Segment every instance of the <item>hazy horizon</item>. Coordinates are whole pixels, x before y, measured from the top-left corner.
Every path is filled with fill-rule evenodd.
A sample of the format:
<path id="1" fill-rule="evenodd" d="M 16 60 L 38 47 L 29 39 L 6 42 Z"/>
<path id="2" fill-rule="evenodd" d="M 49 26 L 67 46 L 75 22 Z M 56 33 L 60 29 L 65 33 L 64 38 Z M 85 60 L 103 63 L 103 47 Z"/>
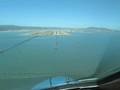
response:
<path id="1" fill-rule="evenodd" d="M 109 27 L 105 27 L 91 26 L 86 26 L 82 27 L 84 26 L 78 27 L 73 27 L 59 26 L 48 26 L 34 25 L 23 25 L 9 24 L 10 25 L 6 24 L 0 24 L 0 26 L 12 26 L 25 27 L 30 27 L 37 28 L 35 27 L 42 28 L 64 28 L 77 29 L 82 29 L 87 28 L 85 29 L 90 28 L 97 28 L 101 29 L 99 28 L 103 29 L 107 29 L 116 30 L 120 30 L 120 29 L 113 28 Z"/>

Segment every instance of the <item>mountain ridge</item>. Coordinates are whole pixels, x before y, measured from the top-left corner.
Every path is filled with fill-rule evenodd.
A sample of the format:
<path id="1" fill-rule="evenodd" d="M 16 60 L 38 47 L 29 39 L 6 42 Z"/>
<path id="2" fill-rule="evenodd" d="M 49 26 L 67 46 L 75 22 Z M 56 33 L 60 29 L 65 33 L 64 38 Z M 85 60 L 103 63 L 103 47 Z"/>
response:
<path id="1" fill-rule="evenodd" d="M 59 30 L 62 29 L 69 30 L 67 29 L 72 30 L 81 30 L 90 31 L 88 30 L 92 31 L 96 31 L 95 30 L 99 31 L 100 30 L 109 31 L 113 31 L 113 29 L 106 28 L 102 27 L 92 27 L 80 28 L 76 28 L 62 27 L 49 27 L 35 26 L 25 26 L 11 25 L 0 25 L 0 31 L 4 31 L 13 30 L 24 30 L 22 29 L 29 30 L 37 30 L 50 29 L 54 29 L 52 30 L 56 29 L 54 30 L 59 29 Z"/>

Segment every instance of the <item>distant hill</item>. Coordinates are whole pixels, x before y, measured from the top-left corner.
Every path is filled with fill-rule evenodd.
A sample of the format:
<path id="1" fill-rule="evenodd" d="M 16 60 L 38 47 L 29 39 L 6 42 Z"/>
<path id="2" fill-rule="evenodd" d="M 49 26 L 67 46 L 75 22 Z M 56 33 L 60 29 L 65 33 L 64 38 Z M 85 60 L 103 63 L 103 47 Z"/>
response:
<path id="1" fill-rule="evenodd" d="M 87 27 L 89 28 L 85 28 L 85 30 L 90 31 L 109 31 L 107 32 L 112 31 L 114 31 L 112 29 L 100 27 Z"/>
<path id="2" fill-rule="evenodd" d="M 31 26 L 24 26 L 10 25 L 0 25 L 0 31 L 4 31 L 13 30 L 57 30 L 55 29 L 61 30 L 59 29 L 66 30 L 78 30 L 87 31 L 85 32 L 90 31 L 94 31 L 92 32 L 97 31 L 109 31 L 107 32 L 112 31 L 117 31 L 119 30 L 114 30 L 106 28 L 98 27 L 94 27 L 80 28 L 66 28 L 52 27 L 37 27 L 33 26 L 35 27 Z"/>
<path id="3" fill-rule="evenodd" d="M 0 25 L 0 31 L 7 31 L 7 30 L 22 30 L 25 29 L 25 30 L 32 30 L 35 29 L 35 30 L 39 29 L 39 30 L 42 29 L 43 30 L 43 29 L 71 29 L 71 28 L 59 28 L 59 27 L 35 27 L 35 26 Z M 73 28 L 72 29 L 73 29 Z"/>
<path id="4" fill-rule="evenodd" d="M 45 27 L 37 27 L 27 26 L 23 26 L 11 25 L 0 25 L 0 31 L 12 30 L 16 30 L 29 29 L 43 29 Z"/>
<path id="5" fill-rule="evenodd" d="M 22 28 L 20 26 L 10 25 L 0 25 L 0 31 L 13 30 L 17 30 L 15 29 L 19 30 Z"/>

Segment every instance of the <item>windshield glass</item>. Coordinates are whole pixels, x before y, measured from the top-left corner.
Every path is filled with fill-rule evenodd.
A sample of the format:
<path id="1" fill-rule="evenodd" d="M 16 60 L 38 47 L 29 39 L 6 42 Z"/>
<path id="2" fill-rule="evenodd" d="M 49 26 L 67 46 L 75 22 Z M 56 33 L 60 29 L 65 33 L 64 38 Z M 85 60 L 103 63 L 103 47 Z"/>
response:
<path id="1" fill-rule="evenodd" d="M 0 27 L 0 90 L 37 90 L 41 88 L 47 88 L 52 86 L 56 86 L 64 84 L 69 83 L 85 82 L 90 80 L 95 82 L 100 79 L 108 76 L 120 71 L 120 31 L 118 22 L 120 14 L 118 11 L 120 2 L 112 0 L 99 0 L 101 1 L 94 0 L 88 1 L 90 0 L 70 0 L 72 1 L 66 0 L 53 0 L 49 1 L 47 0 L 43 1 L 35 0 L 37 1 L 31 0 L 32 1 L 26 0 L 15 0 L 11 1 L 5 0 L 0 0 L 0 9 L 1 13 L 0 20 L 1 18 Z"/>

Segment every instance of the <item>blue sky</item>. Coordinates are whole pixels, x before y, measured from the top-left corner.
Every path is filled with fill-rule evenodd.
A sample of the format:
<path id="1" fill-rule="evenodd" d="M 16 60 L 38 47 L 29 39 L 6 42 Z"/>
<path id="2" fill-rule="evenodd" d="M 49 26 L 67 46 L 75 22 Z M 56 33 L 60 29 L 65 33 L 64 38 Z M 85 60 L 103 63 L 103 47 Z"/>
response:
<path id="1" fill-rule="evenodd" d="M 105 27 L 117 29 L 120 29 L 120 0 L 0 0 L 0 24 L 7 24 L 22 25 L 26 25 L 31 26 L 29 25 L 35 26 L 39 26 L 64 27 L 89 27 L 93 26 L 100 27 Z"/>

